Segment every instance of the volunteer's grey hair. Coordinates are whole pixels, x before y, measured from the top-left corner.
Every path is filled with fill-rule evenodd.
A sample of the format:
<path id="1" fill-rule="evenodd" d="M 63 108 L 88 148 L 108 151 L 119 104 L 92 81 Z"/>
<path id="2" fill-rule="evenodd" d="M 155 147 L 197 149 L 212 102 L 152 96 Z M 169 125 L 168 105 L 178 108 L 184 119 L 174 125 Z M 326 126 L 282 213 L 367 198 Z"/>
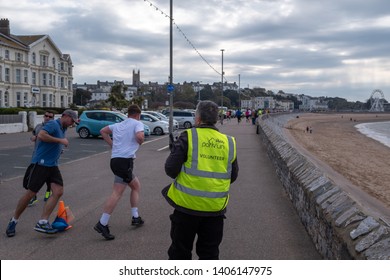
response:
<path id="1" fill-rule="evenodd" d="M 201 122 L 205 124 L 213 125 L 217 123 L 218 119 L 218 110 L 219 112 L 218 106 L 215 102 L 207 100 L 203 101 L 200 101 L 197 106 L 196 111 L 195 113 L 196 117 L 200 117 Z"/>

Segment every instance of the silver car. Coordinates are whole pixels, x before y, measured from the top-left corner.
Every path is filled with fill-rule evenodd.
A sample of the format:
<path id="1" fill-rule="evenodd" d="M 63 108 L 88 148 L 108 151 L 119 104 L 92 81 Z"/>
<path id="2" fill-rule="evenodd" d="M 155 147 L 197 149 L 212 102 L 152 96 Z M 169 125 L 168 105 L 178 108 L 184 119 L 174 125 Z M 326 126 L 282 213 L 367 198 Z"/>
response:
<path id="1" fill-rule="evenodd" d="M 140 117 L 140 121 L 145 124 L 149 127 L 152 134 L 158 135 L 162 135 L 168 133 L 169 133 L 169 123 L 165 121 L 163 121 L 152 115 L 142 112 Z"/>
<path id="2" fill-rule="evenodd" d="M 173 113 L 173 118 L 178 121 L 179 125 L 180 128 L 184 128 L 187 129 L 192 127 L 195 126 L 195 113 L 190 111 L 180 110 L 174 110 Z M 170 112 L 166 111 L 165 114 L 168 118 L 170 113 Z"/>
<path id="3" fill-rule="evenodd" d="M 159 112 L 153 111 L 143 111 L 143 112 L 154 116 L 161 120 L 165 121 L 169 123 L 169 118 L 163 114 Z M 178 130 L 179 128 L 179 124 L 177 120 L 173 119 L 173 130 Z"/>

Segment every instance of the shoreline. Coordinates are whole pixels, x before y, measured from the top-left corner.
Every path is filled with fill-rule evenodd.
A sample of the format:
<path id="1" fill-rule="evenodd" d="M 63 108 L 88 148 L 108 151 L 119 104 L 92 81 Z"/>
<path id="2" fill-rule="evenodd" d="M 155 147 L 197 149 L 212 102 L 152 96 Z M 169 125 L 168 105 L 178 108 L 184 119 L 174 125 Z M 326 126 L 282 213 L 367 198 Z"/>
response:
<path id="1" fill-rule="evenodd" d="M 390 121 L 390 114 L 382 113 L 378 114 L 368 113 L 352 113 L 346 114 L 334 113 L 330 114 L 308 113 L 299 114 L 299 118 L 292 119 L 285 124 L 284 133 L 291 144 L 307 157 L 311 158 L 317 166 L 324 170 L 335 183 L 343 187 L 367 207 L 367 206 L 379 216 L 383 213 L 387 216 L 386 220 L 389 221 L 390 213 L 390 174 L 389 170 L 390 148 L 383 144 L 359 132 L 355 125 L 362 123 L 376 122 L 381 121 Z M 305 132 L 307 127 L 309 127 L 309 132 Z"/>

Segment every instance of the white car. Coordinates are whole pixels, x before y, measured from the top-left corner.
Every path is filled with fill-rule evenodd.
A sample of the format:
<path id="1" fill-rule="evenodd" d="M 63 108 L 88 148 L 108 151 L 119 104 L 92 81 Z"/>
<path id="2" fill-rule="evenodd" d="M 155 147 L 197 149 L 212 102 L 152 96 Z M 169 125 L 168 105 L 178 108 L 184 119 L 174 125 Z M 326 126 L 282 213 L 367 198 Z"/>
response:
<path id="1" fill-rule="evenodd" d="M 163 121 L 152 115 L 145 113 L 141 113 L 140 120 L 142 122 L 147 125 L 150 129 L 151 134 L 159 135 L 163 135 L 164 134 L 169 133 L 169 123 L 165 121 Z"/>
<path id="2" fill-rule="evenodd" d="M 163 121 L 167 121 L 169 125 L 169 118 L 163 114 L 159 112 L 153 111 L 143 111 L 143 112 L 154 116 Z M 177 120 L 173 119 L 173 130 L 178 130 L 179 128 L 179 124 Z"/>

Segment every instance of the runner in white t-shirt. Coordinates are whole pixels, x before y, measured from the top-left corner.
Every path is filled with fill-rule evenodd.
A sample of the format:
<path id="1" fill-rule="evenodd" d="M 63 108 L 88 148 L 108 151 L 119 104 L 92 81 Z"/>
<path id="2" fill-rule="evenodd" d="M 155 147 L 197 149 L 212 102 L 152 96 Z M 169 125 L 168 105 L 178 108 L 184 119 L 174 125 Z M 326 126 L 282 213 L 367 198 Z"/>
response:
<path id="1" fill-rule="evenodd" d="M 97 232 L 101 233 L 104 238 L 110 241 L 116 237 L 111 234 L 108 225 L 109 219 L 123 193 L 127 186 L 131 187 L 130 201 L 132 216 L 132 226 L 141 226 L 144 222 L 138 212 L 138 205 L 141 185 L 138 179 L 133 172 L 134 159 L 136 158 L 136 152 L 144 140 L 144 127 L 143 123 L 139 121 L 141 112 L 140 108 L 136 105 L 130 105 L 128 109 L 128 119 L 122 122 L 104 127 L 100 132 L 104 140 L 112 147 L 112 151 L 110 165 L 111 169 L 115 176 L 112 193 L 105 203 L 102 216 L 94 228 Z"/>

